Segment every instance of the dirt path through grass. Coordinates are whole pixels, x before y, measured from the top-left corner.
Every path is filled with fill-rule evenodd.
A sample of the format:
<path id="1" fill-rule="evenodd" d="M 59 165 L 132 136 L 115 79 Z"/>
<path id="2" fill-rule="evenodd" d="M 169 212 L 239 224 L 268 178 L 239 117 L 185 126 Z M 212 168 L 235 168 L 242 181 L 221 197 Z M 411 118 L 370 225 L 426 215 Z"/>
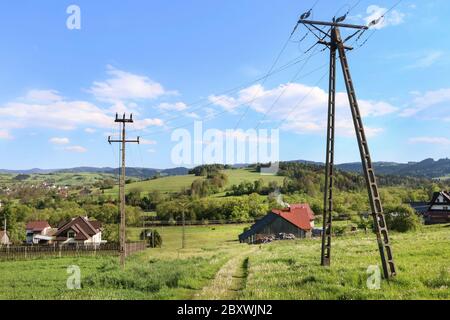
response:
<path id="1" fill-rule="evenodd" d="M 204 287 L 201 292 L 194 297 L 194 299 L 201 300 L 231 300 L 238 299 L 242 291 L 245 287 L 248 274 L 249 255 L 257 249 L 253 247 L 230 259 L 217 273 L 215 277 L 208 286 Z"/>

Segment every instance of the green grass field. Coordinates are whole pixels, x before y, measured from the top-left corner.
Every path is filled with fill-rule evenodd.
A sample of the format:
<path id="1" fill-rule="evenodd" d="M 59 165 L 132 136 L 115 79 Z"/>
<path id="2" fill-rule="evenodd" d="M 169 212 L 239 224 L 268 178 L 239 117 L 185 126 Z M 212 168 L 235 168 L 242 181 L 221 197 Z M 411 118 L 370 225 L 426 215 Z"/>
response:
<path id="1" fill-rule="evenodd" d="M 320 267 L 320 239 L 287 241 L 258 246 L 241 245 L 235 240 L 245 225 L 228 225 L 224 226 L 198 226 L 186 228 L 187 249 L 181 250 L 181 227 L 163 227 L 158 229 L 163 238 L 163 247 L 138 253 L 128 258 L 125 272 L 118 268 L 117 257 L 91 257 L 55 258 L 0 263 L 0 299 L 7 299 L 439 299 L 450 299 L 450 225 L 425 227 L 422 231 L 404 234 L 392 233 L 391 237 L 399 275 L 390 282 L 382 281 L 380 290 L 369 290 L 366 285 L 368 267 L 380 263 L 374 235 L 361 233 L 335 238 L 332 253 L 333 260 L 330 268 Z M 67 269 L 71 265 L 78 265 L 81 270 L 82 290 L 70 290 L 66 289 Z M 128 230 L 134 238 L 138 236 L 140 229 Z"/>
<path id="2" fill-rule="evenodd" d="M 154 180 L 143 181 L 127 184 L 127 191 L 136 189 L 146 193 L 157 190 L 163 193 L 169 193 L 178 192 L 184 188 L 189 189 L 193 181 L 199 179 L 204 179 L 204 177 L 197 177 L 194 175 L 187 175 L 183 176 L 173 176 L 165 177 Z M 235 169 L 233 170 L 226 170 L 222 171 L 228 176 L 228 184 L 224 187 L 229 187 L 233 185 L 238 184 L 244 181 L 248 181 L 252 182 L 256 180 L 261 179 L 267 184 L 272 181 L 275 181 L 282 185 L 284 177 L 278 176 L 264 176 L 256 172 L 249 169 Z M 118 192 L 118 186 L 109 190 L 105 190 L 105 195 L 117 196 Z"/>

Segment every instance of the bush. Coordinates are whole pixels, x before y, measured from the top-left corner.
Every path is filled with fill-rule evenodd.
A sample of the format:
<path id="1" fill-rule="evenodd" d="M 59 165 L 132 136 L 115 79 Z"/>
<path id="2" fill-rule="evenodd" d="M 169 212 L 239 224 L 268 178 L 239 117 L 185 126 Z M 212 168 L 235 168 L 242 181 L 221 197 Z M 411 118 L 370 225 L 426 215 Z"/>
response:
<path id="1" fill-rule="evenodd" d="M 157 230 L 153 229 L 144 229 L 140 234 L 140 239 L 143 240 L 147 240 L 148 242 L 148 246 L 151 248 L 161 247 L 162 245 L 162 238 Z"/>
<path id="2" fill-rule="evenodd" d="M 400 205 L 398 206 L 390 207 L 386 207 L 385 210 L 386 223 L 389 230 L 395 230 L 393 231 L 403 232 L 414 231 L 420 229 L 422 222 L 420 218 L 416 214 L 414 210 L 410 206 L 406 205 Z"/>
<path id="3" fill-rule="evenodd" d="M 359 217 L 353 217 L 353 219 L 351 220 L 353 224 L 355 224 L 357 228 L 366 232 L 366 233 L 371 230 L 374 230 L 373 221 L 372 217 L 370 216 L 366 218 L 362 216 L 357 216 Z"/>
<path id="4" fill-rule="evenodd" d="M 341 236 L 345 234 L 347 229 L 347 226 L 343 225 L 333 225 L 332 228 L 332 233 L 336 236 Z"/>

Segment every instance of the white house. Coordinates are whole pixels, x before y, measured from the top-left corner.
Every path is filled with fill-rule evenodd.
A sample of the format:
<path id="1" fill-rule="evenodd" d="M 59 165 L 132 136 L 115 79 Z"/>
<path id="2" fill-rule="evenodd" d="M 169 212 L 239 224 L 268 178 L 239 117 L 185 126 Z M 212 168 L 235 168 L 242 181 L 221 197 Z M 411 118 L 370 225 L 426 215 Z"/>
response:
<path id="1" fill-rule="evenodd" d="M 78 217 L 71 220 L 60 225 L 57 232 L 54 235 L 56 241 L 63 244 L 68 244 L 72 243 L 81 244 L 96 244 L 96 245 L 106 242 L 102 240 L 102 226 L 100 222 L 96 221 L 92 221 L 85 217 Z"/>
<path id="2" fill-rule="evenodd" d="M 8 234 L 4 230 L 0 230 L 0 245 L 8 245 L 10 244 L 10 240 Z"/>

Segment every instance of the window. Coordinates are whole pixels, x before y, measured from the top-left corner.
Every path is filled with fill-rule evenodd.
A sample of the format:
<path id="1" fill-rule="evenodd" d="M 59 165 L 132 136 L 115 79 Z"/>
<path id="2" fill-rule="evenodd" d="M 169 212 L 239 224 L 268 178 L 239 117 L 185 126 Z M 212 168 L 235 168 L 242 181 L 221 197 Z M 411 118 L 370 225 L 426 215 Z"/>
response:
<path id="1" fill-rule="evenodd" d="M 75 238 L 75 232 L 73 230 L 69 230 L 67 234 L 67 237 L 70 238 Z"/>
<path id="2" fill-rule="evenodd" d="M 448 206 L 444 206 L 443 209 L 444 211 L 448 211 Z"/>

